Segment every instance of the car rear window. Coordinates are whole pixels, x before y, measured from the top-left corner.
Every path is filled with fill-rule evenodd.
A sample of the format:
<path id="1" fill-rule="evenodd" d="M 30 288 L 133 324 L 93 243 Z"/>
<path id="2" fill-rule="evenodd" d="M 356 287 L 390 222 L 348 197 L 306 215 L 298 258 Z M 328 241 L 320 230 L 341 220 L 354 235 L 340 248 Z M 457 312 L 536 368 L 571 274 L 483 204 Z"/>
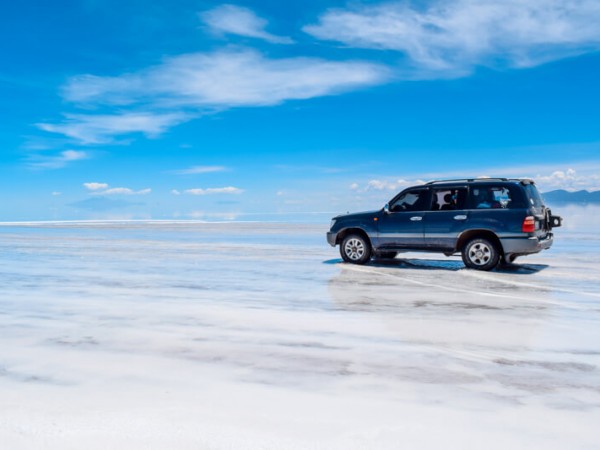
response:
<path id="1" fill-rule="evenodd" d="M 542 198 L 537 188 L 534 184 L 525 184 L 524 188 L 527 198 L 527 199 L 531 206 L 533 206 L 537 208 L 542 207 L 544 203 Z"/>

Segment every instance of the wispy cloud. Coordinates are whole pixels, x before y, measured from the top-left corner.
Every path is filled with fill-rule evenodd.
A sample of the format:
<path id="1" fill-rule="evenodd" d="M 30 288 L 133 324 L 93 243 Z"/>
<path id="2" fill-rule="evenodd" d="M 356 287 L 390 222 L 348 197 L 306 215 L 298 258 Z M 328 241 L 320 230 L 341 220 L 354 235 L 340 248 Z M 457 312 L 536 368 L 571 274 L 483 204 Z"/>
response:
<path id="1" fill-rule="evenodd" d="M 191 175 L 211 173 L 222 172 L 227 170 L 227 168 L 223 166 L 192 166 L 190 168 L 172 171 L 170 173 L 181 175 Z"/>
<path id="2" fill-rule="evenodd" d="M 313 173 L 317 172 L 327 174 L 336 174 L 341 173 L 349 169 L 346 168 L 327 166 L 310 165 L 308 164 L 304 165 L 294 164 L 278 164 L 274 166 L 274 168 L 281 171 L 294 172 L 308 172 Z"/>
<path id="3" fill-rule="evenodd" d="M 214 32 L 220 34 L 232 34 L 259 39 L 276 44 L 290 44 L 294 41 L 290 37 L 277 36 L 266 31 L 267 22 L 264 18 L 258 17 L 251 9 L 229 4 L 225 4 L 199 14 L 202 21 Z"/>
<path id="4" fill-rule="evenodd" d="M 66 119 L 59 123 L 38 123 L 37 127 L 48 132 L 62 134 L 82 144 L 99 144 L 112 142 L 115 137 L 139 132 L 149 137 L 158 136 L 171 127 L 206 113 L 237 107 L 255 107 L 276 105 L 289 100 L 300 100 L 340 93 L 362 87 L 380 84 L 389 78 L 389 70 L 380 64 L 356 61 L 344 62 L 302 57 L 271 59 L 253 50 L 227 50 L 211 53 L 196 53 L 167 58 L 164 63 L 135 73 L 128 73 L 115 77 L 84 75 L 72 78 L 62 90 L 63 98 L 68 102 L 88 108 L 109 107 L 116 109 L 114 114 L 65 114 Z"/>
<path id="5" fill-rule="evenodd" d="M 64 167 L 71 162 L 78 161 L 90 158 L 90 154 L 84 151 L 66 150 L 54 155 L 40 154 L 35 154 L 30 156 L 27 161 L 29 167 L 37 169 L 59 169 Z"/>
<path id="6" fill-rule="evenodd" d="M 458 0 L 452 1 L 434 0 L 421 7 L 413 6 L 409 3 L 396 1 L 374 5 L 359 5 L 346 9 L 332 9 L 322 15 L 317 24 L 304 27 L 304 31 L 320 39 L 337 41 L 351 47 L 398 51 L 408 56 L 405 76 L 421 77 L 442 76 L 456 76 L 469 73 L 476 65 L 519 67 L 534 66 L 545 62 L 600 49 L 600 3 L 596 0 L 580 0 L 576 2 L 568 0 Z"/>
<path id="7" fill-rule="evenodd" d="M 184 191 L 186 194 L 202 196 L 206 195 L 223 194 L 240 194 L 244 192 L 244 190 L 235 187 L 229 186 L 230 187 L 214 188 L 207 188 L 205 189 L 201 188 L 189 189 Z"/>
<path id="8" fill-rule="evenodd" d="M 65 101 L 90 105 L 112 105 L 116 106 L 150 104 L 156 107 L 181 109 L 186 108 L 203 111 L 244 106 L 265 106 L 276 105 L 288 100 L 298 100 L 334 94 L 361 87 L 378 84 L 388 78 L 388 69 L 379 64 L 351 61 L 343 62 L 301 57 L 278 59 L 270 59 L 253 50 L 227 50 L 208 54 L 200 53 L 181 55 L 167 59 L 163 64 L 149 68 L 140 72 L 116 77 L 101 77 L 90 75 L 79 76 L 70 80 L 63 90 Z"/>
<path id="9" fill-rule="evenodd" d="M 151 193 L 151 189 L 149 188 L 138 190 L 137 191 L 129 188 L 121 187 L 117 187 L 115 188 L 110 188 L 103 191 L 95 192 L 94 195 L 146 195 Z"/>
<path id="10" fill-rule="evenodd" d="M 66 115 L 66 120 L 58 124 L 42 123 L 35 124 L 41 129 L 48 132 L 61 134 L 77 141 L 82 144 L 99 144 L 111 142 L 115 136 L 125 135 L 133 133 L 142 133 L 149 137 L 155 137 L 163 133 L 169 128 L 188 119 L 187 115 L 179 112 L 165 113 L 132 112 L 112 115 Z"/>
<path id="11" fill-rule="evenodd" d="M 105 183 L 91 182 L 86 182 L 88 183 L 83 183 L 83 186 L 87 189 L 91 191 L 95 191 L 107 189 L 109 185 Z"/>
<path id="12" fill-rule="evenodd" d="M 276 105 L 289 100 L 301 100 L 340 93 L 362 87 L 380 84 L 389 78 L 389 70 L 381 64 L 356 61 L 329 61 L 321 59 L 300 57 L 277 59 L 270 59 L 253 50 L 227 50 L 211 53 L 196 53 L 167 58 L 164 63 L 135 73 L 128 73 L 115 77 L 83 75 L 72 78 L 61 90 L 65 101 L 88 108 L 110 107 L 115 109 L 114 114 L 67 114 L 61 123 L 37 123 L 38 128 L 48 132 L 61 134 L 85 145 L 113 142 L 115 137 L 138 133 L 151 137 L 159 136 L 171 127 L 203 114 L 238 107 L 256 107 Z"/>
<path id="13" fill-rule="evenodd" d="M 83 183 L 83 185 L 93 195 L 103 196 L 108 195 L 146 195 L 152 192 L 150 188 L 143 189 L 139 190 L 134 190 L 130 188 L 122 187 L 116 187 L 112 188 L 106 183 L 92 182 Z"/>

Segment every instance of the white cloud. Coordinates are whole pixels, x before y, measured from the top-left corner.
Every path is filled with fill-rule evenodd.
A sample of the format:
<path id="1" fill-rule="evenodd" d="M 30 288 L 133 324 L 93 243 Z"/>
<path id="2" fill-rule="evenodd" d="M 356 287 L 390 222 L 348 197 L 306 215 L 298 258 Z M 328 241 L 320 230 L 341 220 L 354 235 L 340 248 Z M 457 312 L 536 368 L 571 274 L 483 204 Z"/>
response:
<path id="1" fill-rule="evenodd" d="M 507 178 L 532 178 L 542 193 L 557 189 L 562 189 L 570 191 L 583 190 L 600 190 L 600 174 L 598 164 L 593 161 L 564 169 L 558 169 L 556 165 L 544 167 L 527 166 L 507 168 L 508 167 L 490 169 L 489 172 Z M 443 175 L 437 174 L 417 174 L 422 178 L 406 179 L 381 178 L 373 179 L 363 183 L 352 183 L 348 188 L 358 194 L 384 192 L 398 192 L 406 187 L 420 185 L 427 182 L 424 178 L 433 179 L 444 179 L 461 178 L 456 173 L 448 172 Z M 490 178 L 487 175 L 476 178 Z"/>
<path id="2" fill-rule="evenodd" d="M 82 144 L 98 144 L 111 142 L 115 136 L 133 133 L 142 133 L 149 137 L 155 137 L 163 133 L 169 128 L 188 119 L 187 115 L 180 113 L 170 113 L 158 114 L 145 112 L 141 113 L 132 112 L 112 115 L 66 115 L 66 120 L 59 124 L 41 123 L 35 124 L 41 129 L 48 132 L 62 134 L 78 141 Z"/>
<path id="3" fill-rule="evenodd" d="M 187 175 L 202 174 L 220 172 L 227 170 L 224 166 L 194 166 L 189 168 L 180 170 L 173 171 L 172 173 L 183 175 Z"/>
<path id="4" fill-rule="evenodd" d="M 368 181 L 362 189 L 357 183 L 353 183 L 350 187 L 350 189 L 364 192 L 371 191 L 397 191 L 403 188 L 411 186 L 426 183 L 422 180 L 404 180 L 406 179 L 388 180 L 373 179 Z"/>
<path id="5" fill-rule="evenodd" d="M 57 169 L 65 167 L 68 163 L 82 160 L 90 158 L 90 154 L 84 151 L 66 150 L 54 155 L 31 155 L 28 160 L 28 165 L 33 168 L 40 169 Z"/>
<path id="6" fill-rule="evenodd" d="M 424 78 L 437 75 L 456 76 L 469 73 L 475 65 L 522 67 L 533 66 L 549 61 L 600 49 L 600 3 L 596 0 L 502 0 L 434 0 L 423 7 L 414 7 L 407 2 L 396 1 L 377 5 L 356 6 L 349 9 L 331 9 L 321 16 L 318 24 L 304 27 L 304 31 L 320 39 L 337 41 L 352 47 L 398 51 L 408 56 L 411 71 L 403 75 Z"/>
<path id="7" fill-rule="evenodd" d="M 266 31 L 267 21 L 257 16 L 252 10 L 235 5 L 225 4 L 210 10 L 200 13 L 200 18 L 213 32 L 239 35 L 264 40 L 271 43 L 280 44 L 290 44 L 294 41 L 288 37 L 277 36 Z"/>
<path id="8" fill-rule="evenodd" d="M 58 196 L 62 195 L 62 193 L 57 191 L 53 191 L 51 195 L 54 196 Z"/>
<path id="9" fill-rule="evenodd" d="M 96 191 L 106 189 L 110 186 L 109 185 L 105 183 L 91 182 L 86 182 L 88 183 L 83 183 L 83 186 L 87 189 L 91 191 Z"/>
<path id="10" fill-rule="evenodd" d="M 546 191 L 558 189 L 562 189 L 570 191 L 575 191 L 584 189 L 589 190 L 600 190 L 600 174 L 596 171 L 585 173 L 578 173 L 575 169 L 569 168 L 566 170 L 557 170 L 548 175 L 538 175 L 535 179 L 541 190 Z"/>
<path id="11" fill-rule="evenodd" d="M 173 189 L 172 191 L 171 189 L 171 194 L 174 195 L 181 195 L 181 192 L 175 189 Z"/>
<path id="12" fill-rule="evenodd" d="M 201 195 L 224 194 L 240 194 L 244 192 L 243 190 L 238 188 L 229 186 L 230 187 L 216 188 L 208 188 L 204 189 L 200 188 L 192 189 L 185 190 L 184 192 L 188 194 L 201 196 Z"/>

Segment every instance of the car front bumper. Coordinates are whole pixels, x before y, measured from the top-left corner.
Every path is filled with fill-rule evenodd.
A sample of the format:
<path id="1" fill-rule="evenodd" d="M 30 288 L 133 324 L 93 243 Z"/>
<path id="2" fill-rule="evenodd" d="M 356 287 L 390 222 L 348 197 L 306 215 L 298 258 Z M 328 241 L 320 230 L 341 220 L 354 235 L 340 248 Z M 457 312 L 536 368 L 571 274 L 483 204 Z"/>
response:
<path id="1" fill-rule="evenodd" d="M 332 232 L 328 232 L 326 233 L 327 241 L 331 246 L 335 247 L 336 243 L 337 233 Z"/>

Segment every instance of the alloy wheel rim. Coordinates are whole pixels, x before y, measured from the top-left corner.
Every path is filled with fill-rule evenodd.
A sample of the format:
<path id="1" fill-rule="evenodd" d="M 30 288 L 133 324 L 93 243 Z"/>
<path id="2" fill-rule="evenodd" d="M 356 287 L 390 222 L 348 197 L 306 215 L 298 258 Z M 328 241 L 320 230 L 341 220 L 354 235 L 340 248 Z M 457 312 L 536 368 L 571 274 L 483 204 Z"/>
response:
<path id="1" fill-rule="evenodd" d="M 481 243 L 477 243 L 470 247 L 468 254 L 470 261 L 475 264 L 479 266 L 485 265 L 489 262 L 492 257 L 492 252 L 489 246 L 485 244 Z"/>
<path id="2" fill-rule="evenodd" d="M 364 244 L 361 240 L 357 239 L 350 239 L 346 244 L 344 249 L 346 254 L 351 260 L 355 261 L 361 259 L 365 253 L 365 248 Z"/>

